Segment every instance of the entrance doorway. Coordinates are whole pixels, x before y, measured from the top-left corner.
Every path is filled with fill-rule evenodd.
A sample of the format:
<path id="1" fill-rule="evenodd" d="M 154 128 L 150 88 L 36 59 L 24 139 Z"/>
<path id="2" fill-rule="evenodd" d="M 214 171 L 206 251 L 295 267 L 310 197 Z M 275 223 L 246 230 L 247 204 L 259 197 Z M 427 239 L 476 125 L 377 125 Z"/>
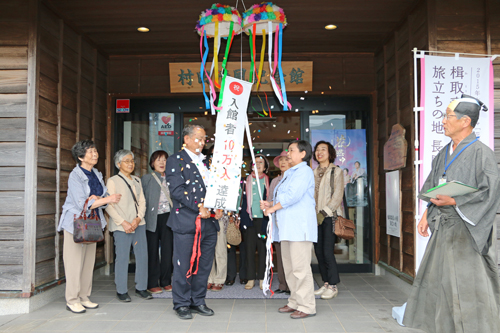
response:
<path id="1" fill-rule="evenodd" d="M 336 164 L 344 170 L 345 182 L 346 210 L 349 218 L 355 222 L 357 229 L 355 238 L 349 241 L 341 240 L 335 245 L 335 255 L 341 272 L 373 272 L 373 238 L 371 185 L 372 167 L 371 152 L 367 143 L 371 136 L 369 118 L 371 102 L 369 97 L 313 97 L 305 99 L 291 97 L 292 105 L 301 106 L 289 112 L 272 111 L 272 117 L 261 117 L 255 109 L 248 114 L 254 152 L 264 154 L 270 162 L 269 179 L 279 176 L 280 170 L 273 165 L 272 160 L 288 147 L 288 142 L 302 138 L 311 142 L 312 146 L 321 139 L 333 144 L 337 152 Z M 135 174 L 140 177 L 149 172 L 149 156 L 158 149 L 164 149 L 170 156 L 182 147 L 182 128 L 189 123 L 204 125 L 207 135 L 206 149 L 213 145 L 214 140 L 216 117 L 205 111 L 197 99 L 131 99 L 131 114 L 115 114 L 115 151 L 124 148 L 132 150 L 136 156 L 136 167 Z M 250 174 L 252 165 L 249 148 L 245 137 L 244 162 L 242 170 L 242 178 Z M 318 165 L 313 161 L 310 166 L 314 168 Z"/>

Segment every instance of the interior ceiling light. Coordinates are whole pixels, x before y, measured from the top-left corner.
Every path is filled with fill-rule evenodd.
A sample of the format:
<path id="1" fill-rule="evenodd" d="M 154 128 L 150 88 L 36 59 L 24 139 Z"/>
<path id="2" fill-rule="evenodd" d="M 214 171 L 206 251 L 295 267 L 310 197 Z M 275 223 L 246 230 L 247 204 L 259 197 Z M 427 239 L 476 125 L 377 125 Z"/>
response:
<path id="1" fill-rule="evenodd" d="M 149 32 L 150 30 L 149 28 L 145 27 L 140 27 L 136 29 L 140 32 Z"/>
<path id="2" fill-rule="evenodd" d="M 332 24 L 328 24 L 330 25 L 326 25 L 325 28 L 325 29 L 329 30 L 333 30 L 337 29 L 337 26 Z"/>

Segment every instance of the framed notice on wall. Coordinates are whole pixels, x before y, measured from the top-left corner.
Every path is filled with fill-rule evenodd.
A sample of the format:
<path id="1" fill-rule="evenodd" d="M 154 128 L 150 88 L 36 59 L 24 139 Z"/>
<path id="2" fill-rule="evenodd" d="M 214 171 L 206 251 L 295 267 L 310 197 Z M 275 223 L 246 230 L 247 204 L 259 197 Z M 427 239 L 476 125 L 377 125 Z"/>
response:
<path id="1" fill-rule="evenodd" d="M 386 173 L 386 226 L 387 234 L 397 237 L 400 237 L 401 223 L 400 213 L 401 209 L 401 204 L 400 197 L 401 199 L 400 178 L 400 170 L 390 172 Z"/>

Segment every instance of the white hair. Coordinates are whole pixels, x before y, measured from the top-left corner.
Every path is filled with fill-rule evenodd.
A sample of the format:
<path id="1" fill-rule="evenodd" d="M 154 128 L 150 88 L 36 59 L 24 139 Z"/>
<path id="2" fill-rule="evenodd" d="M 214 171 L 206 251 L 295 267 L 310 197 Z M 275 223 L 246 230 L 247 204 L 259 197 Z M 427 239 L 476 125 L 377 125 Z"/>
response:
<path id="1" fill-rule="evenodd" d="M 120 150 L 115 153 L 114 160 L 115 165 L 119 170 L 119 165 L 124 157 L 128 155 L 131 155 L 133 159 L 134 158 L 134 154 L 132 151 L 124 149 Z"/>

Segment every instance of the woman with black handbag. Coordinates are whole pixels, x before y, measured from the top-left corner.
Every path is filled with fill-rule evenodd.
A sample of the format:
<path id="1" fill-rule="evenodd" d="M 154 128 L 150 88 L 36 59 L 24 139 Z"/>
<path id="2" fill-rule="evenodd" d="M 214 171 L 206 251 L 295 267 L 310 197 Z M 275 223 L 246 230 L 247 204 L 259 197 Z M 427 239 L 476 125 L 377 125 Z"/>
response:
<path id="1" fill-rule="evenodd" d="M 115 166 L 120 170 L 119 174 L 112 177 L 107 181 L 108 192 L 111 194 L 118 193 L 122 194 L 122 200 L 117 204 L 109 205 L 106 210 L 110 217 L 109 230 L 113 232 L 116 258 L 115 265 L 115 281 L 118 300 L 124 302 L 130 302 L 131 298 L 128 294 L 128 288 L 127 284 L 128 276 L 128 268 L 131 246 L 133 246 L 136 264 L 135 277 L 136 286 L 135 291 L 136 295 L 144 299 L 152 299 L 151 295 L 147 290 L 148 268 L 148 260 L 145 218 L 146 202 L 142 188 L 141 179 L 131 174 L 135 167 L 134 154 L 129 150 L 121 150 L 116 153 L 114 158 Z"/>
<path id="2" fill-rule="evenodd" d="M 344 194 L 344 180 L 343 171 L 334 164 L 336 157 L 336 152 L 333 146 L 329 143 L 325 141 L 319 141 L 315 146 L 313 158 L 320 165 L 314 170 L 315 182 L 315 193 L 316 209 L 318 225 L 318 240 L 314 245 L 315 253 L 318 260 L 318 264 L 324 285 L 314 292 L 315 295 L 321 295 L 321 299 L 330 299 L 336 297 L 338 293 L 337 285 L 340 281 L 334 251 L 335 244 L 337 236 L 335 235 L 333 225 L 338 215 L 343 215 L 342 203 Z"/>
<path id="3" fill-rule="evenodd" d="M 98 307 L 98 303 L 94 303 L 89 300 L 91 292 L 96 250 L 96 243 L 78 243 L 74 241 L 74 219 L 81 215 L 90 215 L 92 210 L 96 210 L 103 230 L 107 226 L 102 210 L 110 203 L 119 203 L 121 194 L 108 195 L 101 172 L 94 168 L 97 163 L 99 155 L 93 141 L 83 140 L 76 143 L 71 150 L 73 157 L 78 164 L 69 175 L 67 194 L 57 231 L 64 231 L 63 259 L 66 279 L 66 290 L 65 295 L 67 309 L 75 313 L 83 313 L 88 309 L 94 309 Z"/>

